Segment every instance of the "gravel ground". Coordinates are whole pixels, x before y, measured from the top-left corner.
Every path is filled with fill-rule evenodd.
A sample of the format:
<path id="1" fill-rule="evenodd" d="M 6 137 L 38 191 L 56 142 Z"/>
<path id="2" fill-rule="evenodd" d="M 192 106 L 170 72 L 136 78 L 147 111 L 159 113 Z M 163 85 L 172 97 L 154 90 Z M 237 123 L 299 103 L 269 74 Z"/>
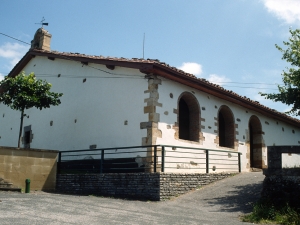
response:
<path id="1" fill-rule="evenodd" d="M 261 172 L 243 173 L 214 183 L 184 195 L 167 201 L 156 202 L 116 199 L 112 198 L 89 196 L 81 196 L 65 195 L 41 192 L 33 192 L 29 194 L 25 194 L 9 192 L 0 192 L 0 224 L 72 224 L 182 224 L 225 225 L 250 224 L 241 222 L 239 218 L 243 214 L 251 212 L 251 206 L 259 197 L 261 190 L 264 177 Z"/>

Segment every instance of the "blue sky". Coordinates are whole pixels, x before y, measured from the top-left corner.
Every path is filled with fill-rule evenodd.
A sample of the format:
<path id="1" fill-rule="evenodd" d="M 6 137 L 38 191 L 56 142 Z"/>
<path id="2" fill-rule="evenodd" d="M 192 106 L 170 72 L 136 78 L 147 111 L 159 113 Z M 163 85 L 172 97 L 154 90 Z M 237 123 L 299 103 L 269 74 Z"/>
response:
<path id="1" fill-rule="evenodd" d="M 37 24 L 44 16 L 49 25 L 45 28 L 52 34 L 51 49 L 63 52 L 77 52 L 87 54 L 130 58 L 143 56 L 143 36 L 145 32 L 145 58 L 157 59 L 218 84 L 241 95 L 246 96 L 280 112 L 288 110 L 288 106 L 263 99 L 257 92 L 277 92 L 276 84 L 281 84 L 281 71 L 290 65 L 281 60 L 282 54 L 275 48 L 275 44 L 283 46 L 282 42 L 287 40 L 289 36 L 289 28 L 295 29 L 300 28 L 300 0 L 294 0 L 164 0 L 131 0 L 123 1 L 112 0 L 108 1 L 102 0 L 68 0 L 60 1 L 30 0 L 26 1 L 10 0 L 1 0 L 0 32 L 26 42 L 30 43 L 36 30 L 41 26 Z M 0 80 L 5 76 L 28 50 L 30 46 L 0 34 Z"/>

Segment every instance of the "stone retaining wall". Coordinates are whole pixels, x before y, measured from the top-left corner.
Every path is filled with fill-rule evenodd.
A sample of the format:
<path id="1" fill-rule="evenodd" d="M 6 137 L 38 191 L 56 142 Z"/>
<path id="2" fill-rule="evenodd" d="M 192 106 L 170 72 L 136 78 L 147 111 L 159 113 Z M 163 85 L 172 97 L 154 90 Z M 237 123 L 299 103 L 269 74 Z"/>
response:
<path id="1" fill-rule="evenodd" d="M 276 175 L 272 175 L 270 176 L 266 176 L 264 180 L 262 193 L 261 194 L 262 198 L 269 199 L 276 205 L 283 205 L 287 202 L 292 206 L 300 206 L 299 200 L 300 198 L 300 176 L 296 176 Z"/>
<path id="2" fill-rule="evenodd" d="M 300 155 L 300 146 L 268 146 L 268 169 L 264 169 L 264 175 L 266 176 L 264 180 L 262 194 L 261 192 L 262 198 L 272 200 L 273 204 L 283 205 L 287 202 L 293 206 L 300 206 L 299 200 L 300 198 L 300 168 L 283 168 L 282 161 L 282 154 L 287 153 L 291 155 L 295 153 Z"/>
<path id="3" fill-rule="evenodd" d="M 56 175 L 57 161 L 58 151 L 49 150 L 31 149 L 21 149 L 10 147 L 4 147 L 0 146 L 0 177 L 6 181 L 12 183 L 16 187 L 25 189 L 25 180 L 30 178 L 31 182 L 31 190 L 49 190 L 54 191 L 56 184 Z"/>
<path id="4" fill-rule="evenodd" d="M 186 193 L 197 188 L 228 177 L 233 175 L 230 173 L 197 174 L 157 173 L 119 173 L 117 174 L 61 174 L 57 175 L 57 184 L 56 188 L 57 192 L 63 193 L 85 195 L 94 195 L 107 196 L 138 199 L 160 201 L 158 200 L 163 200 Z"/>

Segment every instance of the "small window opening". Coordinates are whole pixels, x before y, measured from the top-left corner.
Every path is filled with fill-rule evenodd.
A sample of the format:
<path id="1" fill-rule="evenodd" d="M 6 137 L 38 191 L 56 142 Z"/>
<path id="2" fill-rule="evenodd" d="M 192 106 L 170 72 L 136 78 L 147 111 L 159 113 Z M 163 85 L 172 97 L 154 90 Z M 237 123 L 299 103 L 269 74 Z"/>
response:
<path id="1" fill-rule="evenodd" d="M 30 144 L 30 131 L 26 131 L 24 135 L 25 146 L 27 144 Z"/>
<path id="2" fill-rule="evenodd" d="M 31 127 L 31 125 L 27 126 L 24 127 L 24 131 L 23 140 L 24 148 L 30 148 L 30 144 L 32 141 L 32 136 L 33 138 Z"/>

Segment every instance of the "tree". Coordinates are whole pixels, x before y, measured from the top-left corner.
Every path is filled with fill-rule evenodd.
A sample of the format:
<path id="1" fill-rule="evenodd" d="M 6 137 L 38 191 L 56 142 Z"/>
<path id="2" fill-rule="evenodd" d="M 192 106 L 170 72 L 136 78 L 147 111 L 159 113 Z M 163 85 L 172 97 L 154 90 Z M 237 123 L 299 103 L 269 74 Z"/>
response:
<path id="1" fill-rule="evenodd" d="M 58 105 L 61 103 L 59 98 L 64 94 L 60 93 L 55 93 L 50 91 L 52 85 L 49 83 L 36 78 L 33 72 L 27 75 L 22 71 L 18 76 L 12 77 L 6 76 L 4 80 L 0 81 L 0 102 L 8 106 L 14 110 L 21 111 L 21 115 L 20 128 L 18 142 L 18 148 L 20 148 L 24 114 L 24 110 L 30 108 L 35 107 L 41 110 L 44 108 L 50 108 L 51 105 Z"/>
<path id="2" fill-rule="evenodd" d="M 292 104 L 292 109 L 285 113 L 300 116 L 300 29 L 292 30 L 290 29 L 291 36 L 287 42 L 283 42 L 287 49 L 282 48 L 276 44 L 276 48 L 283 53 L 282 59 L 286 61 L 291 64 L 292 68 L 287 68 L 287 70 L 282 73 L 283 78 L 282 78 L 284 85 L 278 85 L 279 93 L 270 93 L 272 94 L 260 93 L 262 97 L 264 95 L 266 99 L 270 99 L 276 102 L 279 101 L 290 106 Z"/>

